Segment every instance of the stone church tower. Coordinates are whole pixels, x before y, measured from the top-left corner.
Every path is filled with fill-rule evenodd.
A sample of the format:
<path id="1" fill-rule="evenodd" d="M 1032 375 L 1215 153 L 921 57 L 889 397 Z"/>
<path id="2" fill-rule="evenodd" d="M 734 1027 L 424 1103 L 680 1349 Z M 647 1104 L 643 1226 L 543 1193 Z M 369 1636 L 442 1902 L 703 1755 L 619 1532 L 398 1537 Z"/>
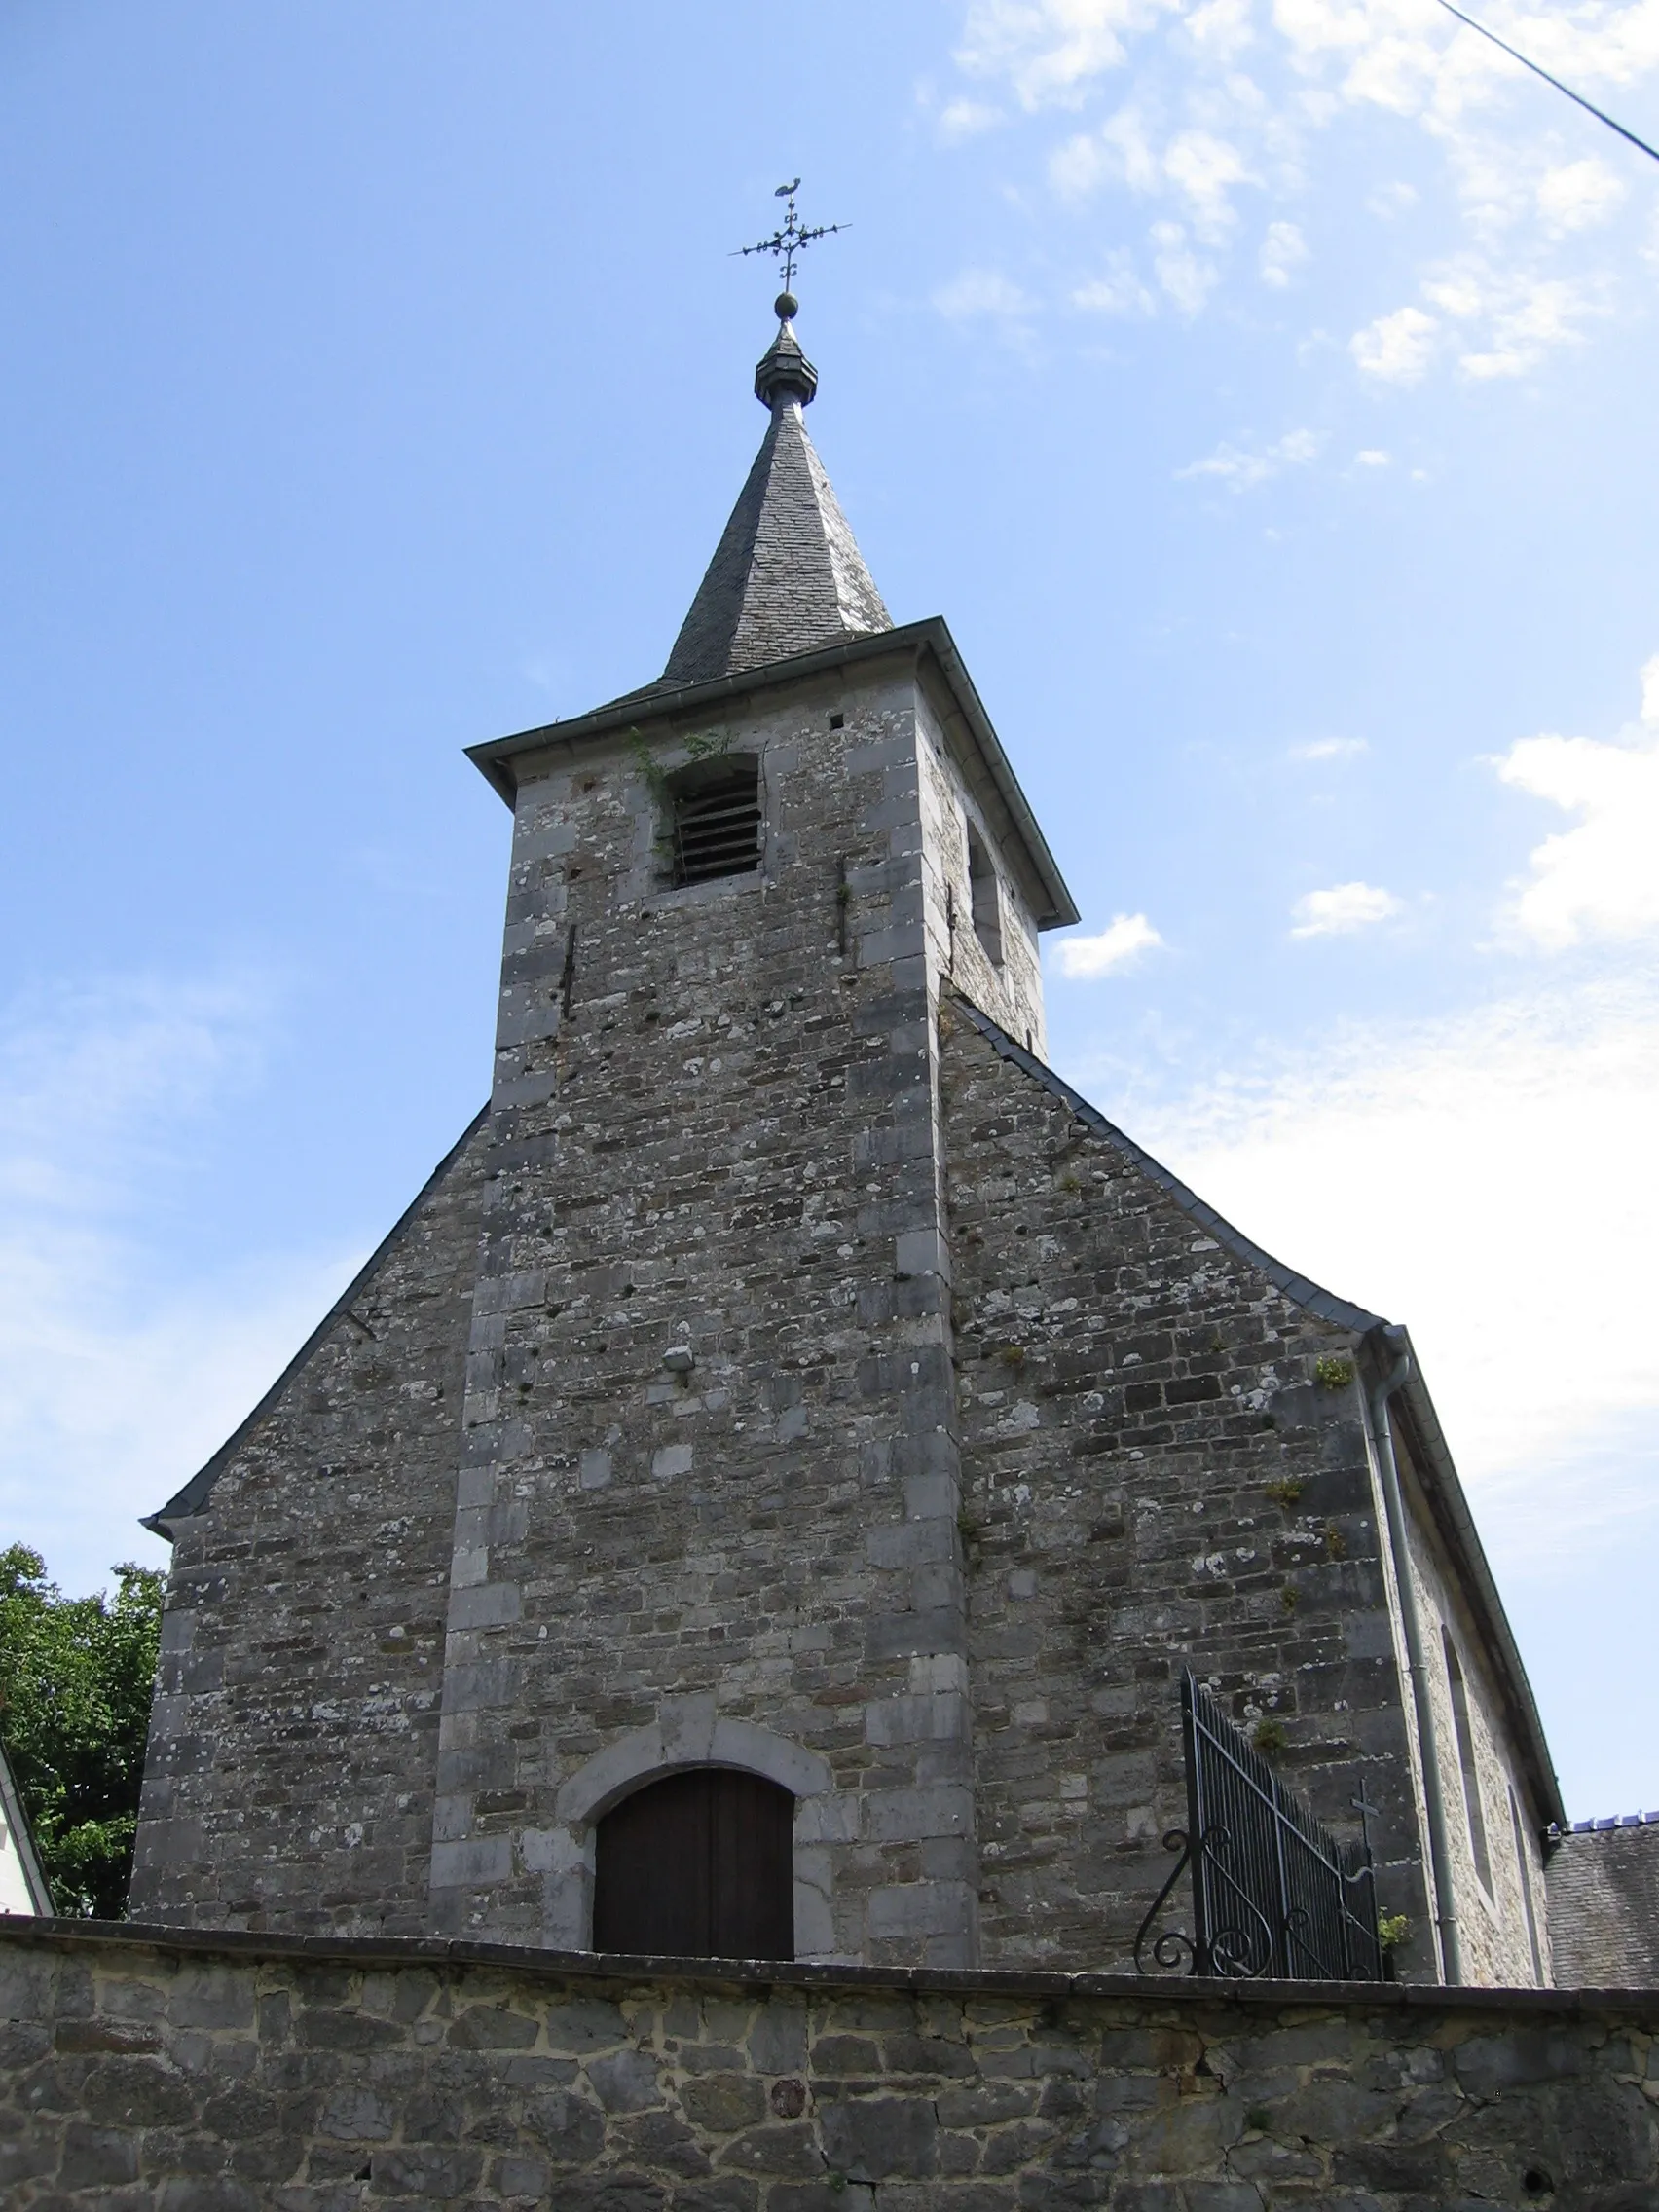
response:
<path id="1" fill-rule="evenodd" d="M 569 1950 L 667 1948 L 890 1964 L 1123 1967 L 1185 1810 L 1176 1692 L 1189 1666 L 1346 1835 L 1366 1799 L 1383 1905 L 1410 1921 L 1400 1971 L 1419 1979 L 1546 1980 L 1539 1836 L 1562 1812 L 1533 1703 L 1405 1333 L 1320 1289 L 1247 1241 L 1047 1069 L 1038 935 L 1079 916 L 944 622 L 892 623 L 805 429 L 817 378 L 786 318 L 755 376 L 769 426 L 660 680 L 593 713 L 474 749 L 515 822 L 491 1102 L 244 1425 L 150 1523 L 176 1544 L 132 1894 L 136 1917 L 207 1927 L 473 1936 Z"/>

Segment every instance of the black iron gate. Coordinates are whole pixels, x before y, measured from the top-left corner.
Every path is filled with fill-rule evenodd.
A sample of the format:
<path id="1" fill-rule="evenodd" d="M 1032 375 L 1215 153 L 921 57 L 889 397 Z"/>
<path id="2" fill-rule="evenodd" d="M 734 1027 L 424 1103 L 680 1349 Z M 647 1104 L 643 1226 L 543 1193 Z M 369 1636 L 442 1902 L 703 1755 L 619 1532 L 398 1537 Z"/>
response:
<path id="1" fill-rule="evenodd" d="M 1163 1839 L 1180 1858 L 1138 1931 L 1133 1952 L 1138 1972 L 1241 1978 L 1381 1980 L 1384 1977 L 1375 1887 L 1361 1799 L 1362 1843 L 1344 1847 L 1274 1774 L 1264 1757 L 1188 1672 L 1182 1682 L 1182 1717 L 1188 1791 L 1188 1825 Z M 1159 1924 L 1184 1872 L 1192 1871 L 1192 1931 Z"/>

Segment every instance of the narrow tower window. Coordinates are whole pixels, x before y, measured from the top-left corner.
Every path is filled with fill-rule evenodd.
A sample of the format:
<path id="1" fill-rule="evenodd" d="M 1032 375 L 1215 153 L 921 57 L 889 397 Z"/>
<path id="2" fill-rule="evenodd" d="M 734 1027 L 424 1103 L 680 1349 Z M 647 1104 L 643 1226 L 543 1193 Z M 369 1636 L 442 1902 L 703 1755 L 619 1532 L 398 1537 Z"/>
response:
<path id="1" fill-rule="evenodd" d="M 1000 968 L 1003 960 L 1000 892 L 995 867 L 989 853 L 971 821 L 966 828 L 973 924 L 980 945 L 993 966 Z"/>
<path id="2" fill-rule="evenodd" d="M 1492 1891 L 1492 1870 L 1464 1675 L 1449 1631 L 1443 1628 L 1443 1645 L 1451 1695 L 1470 1843 L 1477 1874 L 1489 1895 Z"/>
<path id="3" fill-rule="evenodd" d="M 760 855 L 760 823 L 757 757 L 744 756 L 695 762 L 673 778 L 668 788 L 673 883 L 679 887 L 757 870 Z"/>

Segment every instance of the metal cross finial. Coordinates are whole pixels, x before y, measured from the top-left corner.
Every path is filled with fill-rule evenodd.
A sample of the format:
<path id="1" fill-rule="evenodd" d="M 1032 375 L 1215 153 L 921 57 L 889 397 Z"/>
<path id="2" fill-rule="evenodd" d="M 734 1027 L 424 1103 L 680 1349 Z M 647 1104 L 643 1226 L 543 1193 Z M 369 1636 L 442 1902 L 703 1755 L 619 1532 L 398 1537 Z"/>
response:
<path id="1" fill-rule="evenodd" d="M 850 227 L 844 223 L 802 227 L 798 220 L 794 196 L 801 180 L 797 178 L 777 188 L 774 196 L 787 202 L 785 219 L 779 229 L 767 239 L 736 250 L 733 258 L 765 252 L 772 254 L 782 265 L 783 290 L 786 295 L 793 293 L 793 281 L 797 255 L 813 242 Z"/>

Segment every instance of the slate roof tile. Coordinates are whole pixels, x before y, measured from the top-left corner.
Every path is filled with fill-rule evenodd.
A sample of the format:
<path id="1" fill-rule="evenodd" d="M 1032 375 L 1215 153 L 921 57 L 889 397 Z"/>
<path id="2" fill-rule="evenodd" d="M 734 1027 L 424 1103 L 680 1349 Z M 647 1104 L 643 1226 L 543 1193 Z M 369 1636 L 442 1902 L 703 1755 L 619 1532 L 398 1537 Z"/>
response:
<path id="1" fill-rule="evenodd" d="M 756 373 L 756 388 L 769 402 L 772 422 L 676 642 L 660 682 L 675 688 L 756 668 L 893 626 L 805 426 L 802 411 L 817 385 L 787 323 Z"/>

